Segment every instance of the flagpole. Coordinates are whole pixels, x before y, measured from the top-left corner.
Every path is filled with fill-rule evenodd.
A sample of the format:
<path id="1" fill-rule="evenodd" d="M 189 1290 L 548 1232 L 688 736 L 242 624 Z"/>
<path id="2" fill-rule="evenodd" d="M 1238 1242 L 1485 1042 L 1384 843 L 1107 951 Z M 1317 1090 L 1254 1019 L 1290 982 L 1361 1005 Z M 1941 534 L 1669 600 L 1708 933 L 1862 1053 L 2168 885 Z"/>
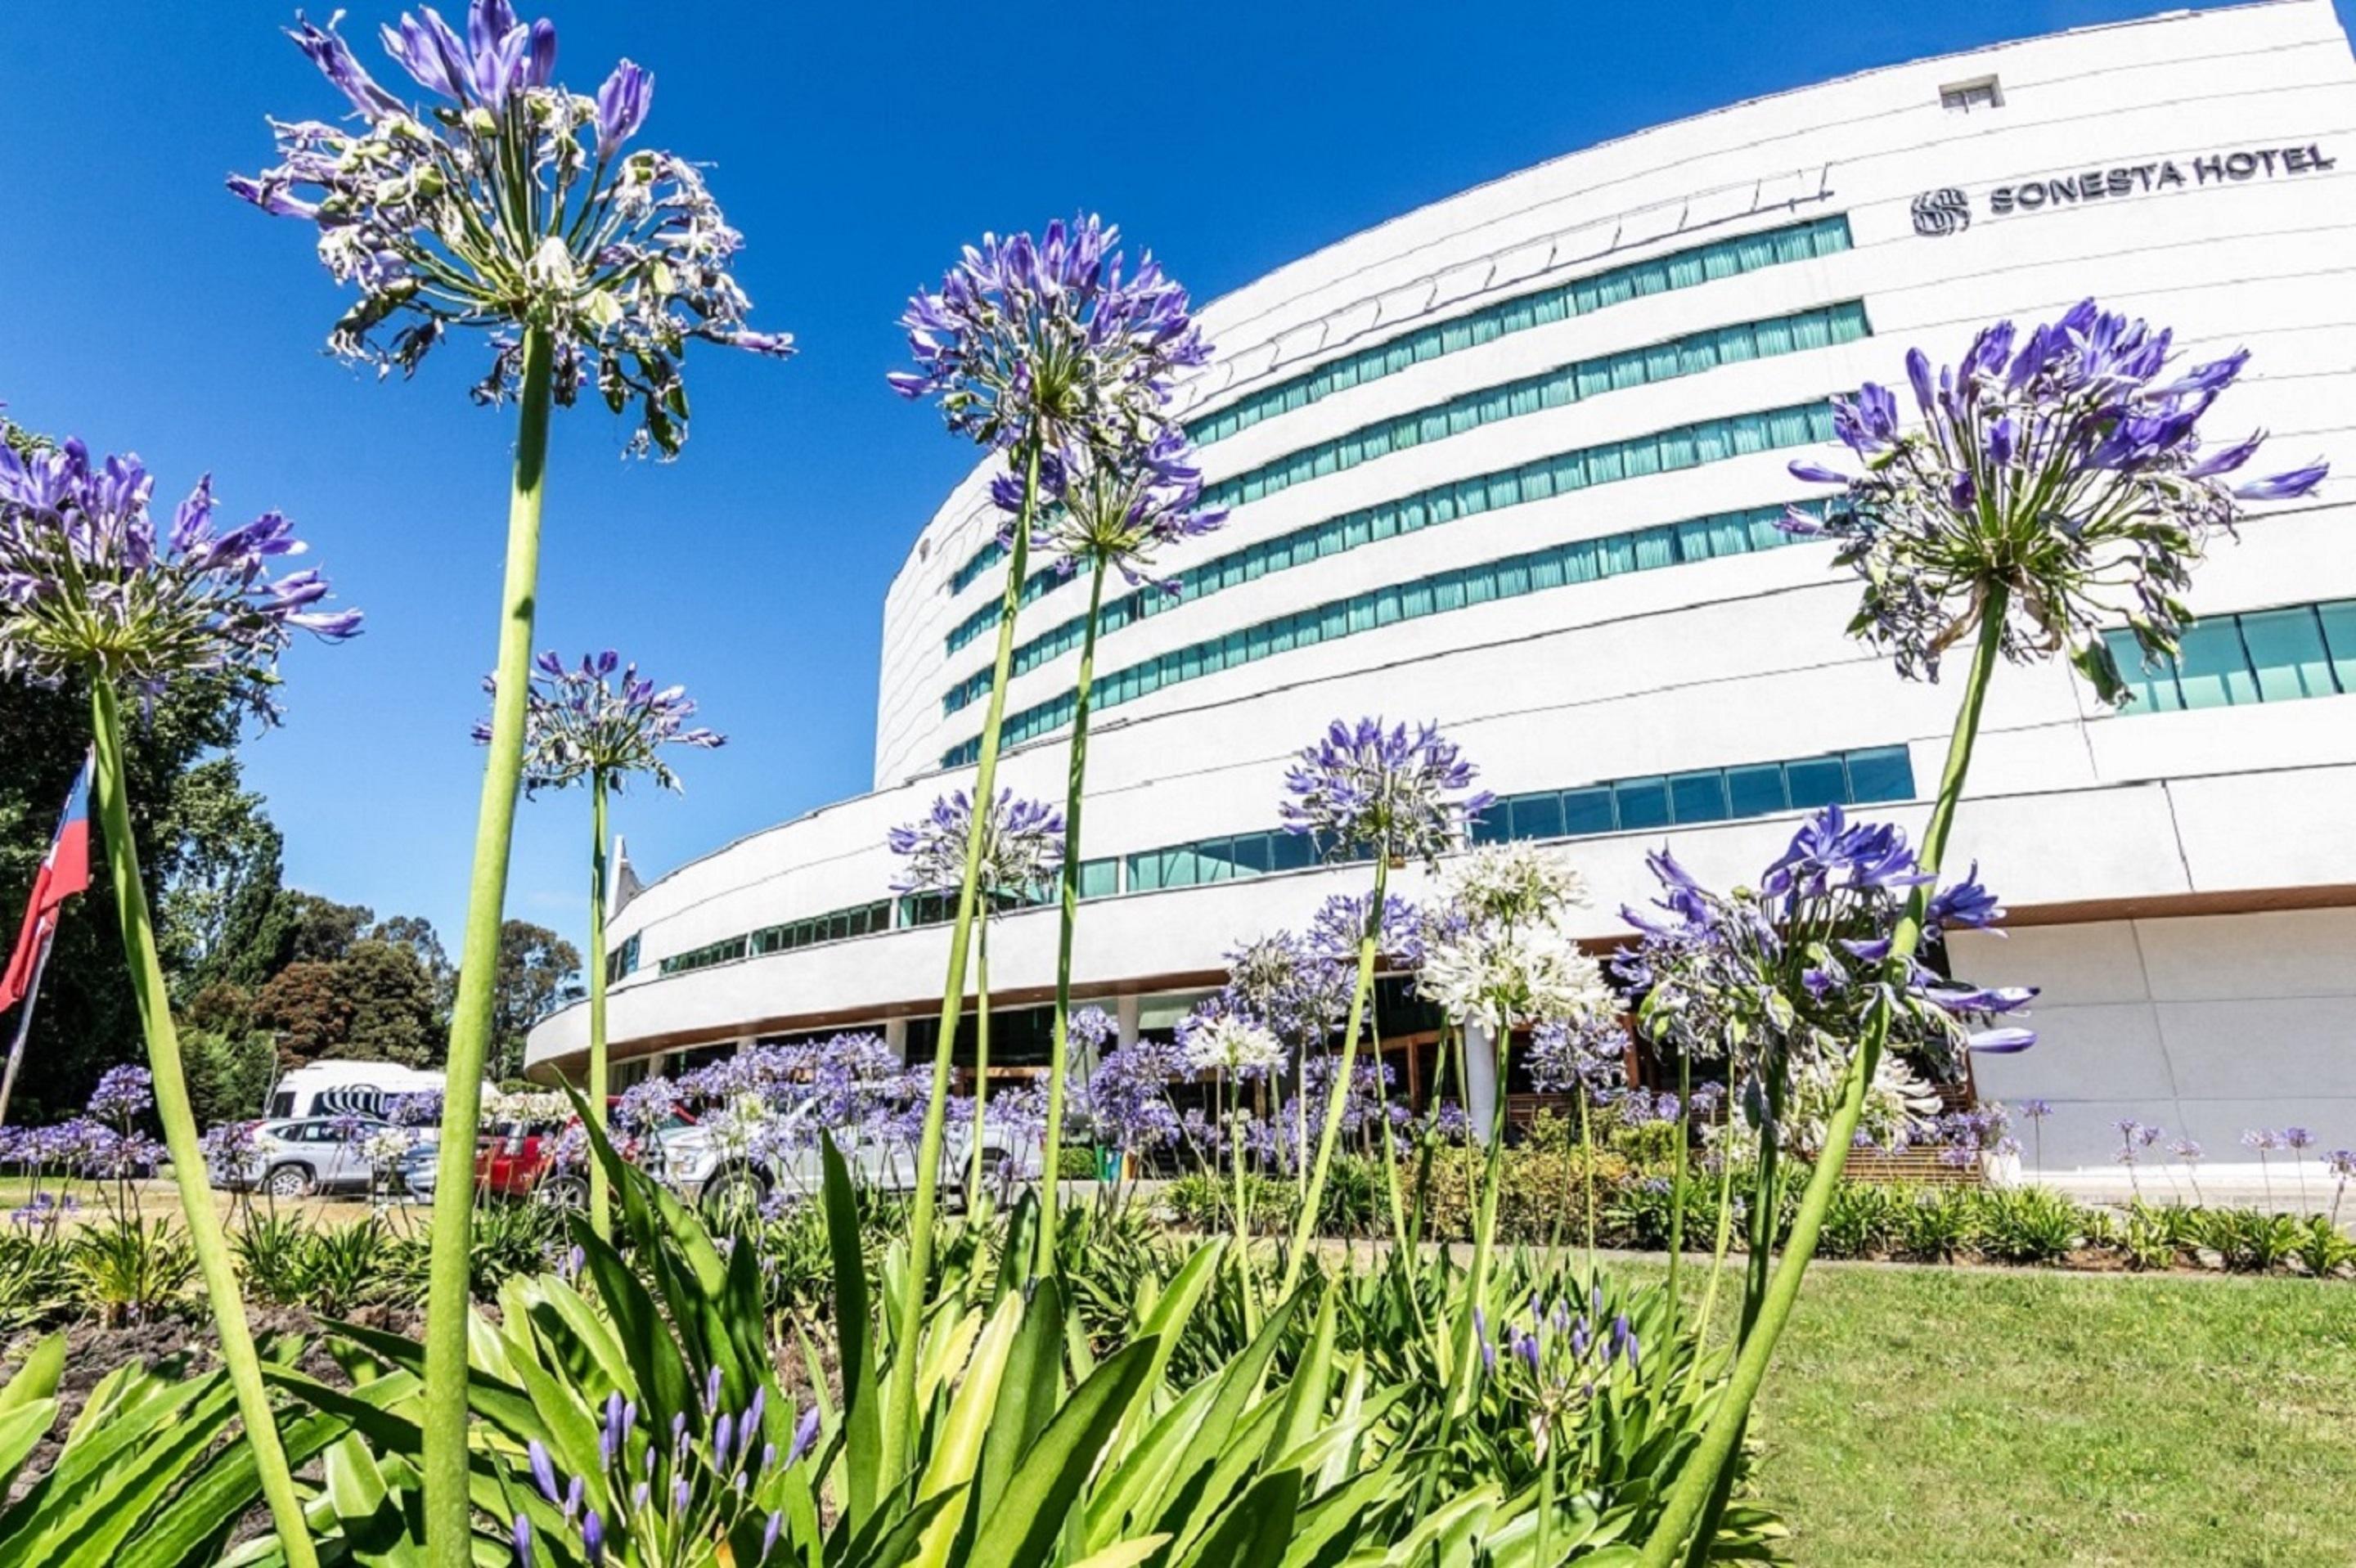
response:
<path id="1" fill-rule="evenodd" d="M 29 985 L 23 998 L 17 1026 L 8 1054 L 4 1073 L 0 1073 L 0 1126 L 5 1126 L 8 1107 L 27 1041 L 37 996 L 56 935 L 57 923 L 52 920 L 46 923 L 40 947 Z"/>

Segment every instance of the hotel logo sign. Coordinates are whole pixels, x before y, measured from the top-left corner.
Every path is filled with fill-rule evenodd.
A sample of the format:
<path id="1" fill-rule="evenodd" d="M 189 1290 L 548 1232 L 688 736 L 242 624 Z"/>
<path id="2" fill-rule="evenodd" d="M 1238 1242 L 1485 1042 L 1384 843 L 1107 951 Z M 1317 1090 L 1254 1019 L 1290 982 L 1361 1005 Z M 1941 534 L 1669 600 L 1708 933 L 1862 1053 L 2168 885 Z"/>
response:
<path id="1" fill-rule="evenodd" d="M 1935 237 L 1957 233 L 1969 227 L 1971 216 L 1968 196 L 1962 188 L 1950 187 L 1922 192 L 1913 198 L 1911 209 L 1913 229 L 1918 235 Z"/>
<path id="2" fill-rule="evenodd" d="M 2322 155 L 2317 144 L 2299 146 L 2251 148 L 2217 152 L 2180 161 L 2171 159 L 2020 180 L 1991 187 L 1987 197 L 1987 217 L 2004 218 L 2164 191 L 2311 175 L 2334 169 L 2338 159 Z M 1944 237 L 1964 231 L 1973 219 L 1971 197 L 1960 187 L 1949 187 L 1922 191 L 1912 198 L 1910 209 L 1914 232 L 1924 237 Z"/>

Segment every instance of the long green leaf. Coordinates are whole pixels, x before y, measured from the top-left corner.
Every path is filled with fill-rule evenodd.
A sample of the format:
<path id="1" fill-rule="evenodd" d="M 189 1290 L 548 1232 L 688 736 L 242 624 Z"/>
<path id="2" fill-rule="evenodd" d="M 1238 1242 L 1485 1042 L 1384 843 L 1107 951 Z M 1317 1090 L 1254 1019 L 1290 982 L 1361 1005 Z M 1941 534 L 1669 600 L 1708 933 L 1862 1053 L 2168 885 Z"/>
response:
<path id="1" fill-rule="evenodd" d="M 884 1488 L 898 1479 L 881 1476 L 884 1438 L 867 1281 L 855 1196 L 847 1168 L 830 1136 L 821 1133 L 822 1191 L 833 1276 L 839 1363 L 843 1380 L 846 1484 L 844 1493 L 845 1509 L 854 1535 L 871 1520 Z M 912 1453 L 912 1443 L 899 1446 Z"/>
<path id="2" fill-rule="evenodd" d="M 1027 1452 L 993 1508 L 980 1513 L 984 1522 L 964 1568 L 1030 1568 L 1048 1562 L 1067 1516 L 1104 1448 L 1131 1406 L 1146 1388 L 1157 1347 L 1150 1340 L 1139 1340 L 1108 1357 L 1055 1413 Z"/>
<path id="3" fill-rule="evenodd" d="M 215 1560 L 222 1538 L 261 1499 L 260 1477 L 250 1445 L 233 1444 L 214 1453 L 195 1481 L 178 1490 L 112 1561 L 109 1568 L 190 1568 Z M 280 1429 L 289 1465 L 299 1469 L 350 1428 L 341 1418 L 315 1413 L 280 1421 Z"/>
<path id="4" fill-rule="evenodd" d="M 1180 1562 L 1180 1568 L 1280 1568 L 1293 1531 L 1302 1481 L 1298 1470 L 1277 1470 L 1260 1477 Z"/>
<path id="5" fill-rule="evenodd" d="M 929 1529 L 914 1561 L 923 1568 L 941 1568 L 947 1563 L 970 1498 L 971 1487 L 1007 1365 L 1025 1312 L 1020 1294 L 1009 1294 L 978 1339 L 934 1444 L 919 1485 L 919 1496 L 929 1497 L 953 1490 L 957 1496 Z"/>
<path id="6" fill-rule="evenodd" d="M 34 1347 L 16 1373 L 0 1389 L 0 1413 L 10 1411 L 55 1395 L 65 1366 L 66 1337 L 62 1332 L 48 1336 Z"/>
<path id="7" fill-rule="evenodd" d="M 976 1482 L 976 1501 L 969 1518 L 977 1521 L 991 1517 L 1015 1468 L 1055 1412 L 1061 1394 L 1065 1312 L 1060 1281 L 1051 1275 L 1042 1278 L 1025 1311 L 991 1416 Z M 1007 1256 L 1023 1256 L 1010 1245 Z"/>

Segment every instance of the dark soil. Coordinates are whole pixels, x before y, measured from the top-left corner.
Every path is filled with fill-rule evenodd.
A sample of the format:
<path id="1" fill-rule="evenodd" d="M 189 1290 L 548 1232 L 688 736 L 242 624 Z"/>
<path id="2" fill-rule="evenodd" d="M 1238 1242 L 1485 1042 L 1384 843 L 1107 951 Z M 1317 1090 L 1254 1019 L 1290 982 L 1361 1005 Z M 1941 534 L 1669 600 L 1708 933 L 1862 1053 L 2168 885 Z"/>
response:
<path id="1" fill-rule="evenodd" d="M 121 1328 L 85 1322 L 66 1328 L 66 1358 L 57 1393 L 59 1411 L 50 1431 L 20 1467 L 2 1503 L 17 1499 L 53 1466 L 68 1433 L 103 1379 L 127 1364 L 184 1376 L 200 1375 L 219 1367 L 218 1337 L 209 1320 L 166 1316 Z M 305 1311 L 277 1308 L 249 1312 L 249 1327 L 259 1342 L 296 1336 L 307 1341 L 294 1365 L 306 1376 L 341 1387 L 349 1381 L 326 1349 L 319 1326 Z M 352 1320 L 413 1336 L 422 1325 L 422 1314 L 405 1310 L 370 1307 L 354 1312 Z M 46 1333 L 26 1333 L 0 1350 L 0 1382 L 15 1373 Z M 258 1508 L 240 1521 L 230 1539 L 232 1545 L 263 1532 L 268 1525 L 266 1510 Z M 315 1466 L 305 1478 L 316 1479 Z"/>

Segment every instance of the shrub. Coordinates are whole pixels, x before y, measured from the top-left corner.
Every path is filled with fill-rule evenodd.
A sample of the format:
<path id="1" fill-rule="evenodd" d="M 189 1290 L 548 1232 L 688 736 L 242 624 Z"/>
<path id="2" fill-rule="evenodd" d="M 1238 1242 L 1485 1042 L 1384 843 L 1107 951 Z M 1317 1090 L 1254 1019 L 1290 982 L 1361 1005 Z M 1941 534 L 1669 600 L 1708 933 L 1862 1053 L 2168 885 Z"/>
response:
<path id="1" fill-rule="evenodd" d="M 113 1216 L 74 1235 L 69 1254 L 83 1302 L 107 1328 L 147 1321 L 176 1307 L 194 1275 L 197 1263 L 188 1241 L 159 1218 L 152 1223 L 135 1216 Z"/>
<path id="2" fill-rule="evenodd" d="M 2084 1237 L 2089 1212 L 2062 1195 L 2039 1188 L 1990 1189 L 1980 1195 L 1978 1249 L 1989 1257 L 2014 1264 L 2045 1264 L 2069 1256 Z"/>

